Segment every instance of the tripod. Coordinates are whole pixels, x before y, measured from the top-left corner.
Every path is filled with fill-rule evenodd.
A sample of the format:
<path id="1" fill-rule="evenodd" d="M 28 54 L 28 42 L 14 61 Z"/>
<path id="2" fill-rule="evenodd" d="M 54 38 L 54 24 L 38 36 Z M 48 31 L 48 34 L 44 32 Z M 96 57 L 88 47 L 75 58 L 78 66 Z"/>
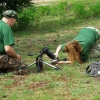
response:
<path id="1" fill-rule="evenodd" d="M 37 69 L 39 72 L 43 71 L 43 64 L 45 64 L 57 70 L 62 70 L 60 68 L 47 63 L 48 62 L 44 62 L 42 59 L 43 55 L 43 53 L 40 53 L 37 57 L 35 62 L 34 62 L 29 65 L 29 67 L 35 64 L 36 64 Z"/>

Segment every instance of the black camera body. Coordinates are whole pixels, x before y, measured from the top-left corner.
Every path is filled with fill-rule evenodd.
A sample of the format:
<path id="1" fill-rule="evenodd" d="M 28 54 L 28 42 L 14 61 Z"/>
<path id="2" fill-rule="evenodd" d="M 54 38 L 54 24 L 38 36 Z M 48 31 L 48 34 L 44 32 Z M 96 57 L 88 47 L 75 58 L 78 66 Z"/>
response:
<path id="1" fill-rule="evenodd" d="M 56 65 L 58 63 L 56 62 L 62 61 L 66 61 L 67 59 L 68 58 L 60 59 L 60 61 L 58 57 L 57 59 L 53 53 L 49 51 L 49 48 L 45 47 L 44 47 L 41 52 L 42 54 L 46 54 L 49 58 L 53 59 L 51 63 L 52 65 Z"/>
<path id="2" fill-rule="evenodd" d="M 53 59 L 51 63 L 53 65 L 55 65 L 59 60 L 59 59 L 55 57 L 55 56 L 51 51 L 50 53 L 49 48 L 45 47 L 44 47 L 41 52 L 42 54 L 46 54 L 49 58 Z"/>

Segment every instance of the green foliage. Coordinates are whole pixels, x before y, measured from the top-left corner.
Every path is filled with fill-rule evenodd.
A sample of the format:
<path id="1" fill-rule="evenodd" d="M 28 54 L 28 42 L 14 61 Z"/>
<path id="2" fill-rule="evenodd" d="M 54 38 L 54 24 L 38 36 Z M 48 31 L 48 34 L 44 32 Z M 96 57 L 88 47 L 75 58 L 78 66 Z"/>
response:
<path id="1" fill-rule="evenodd" d="M 52 30 L 56 28 L 56 27 L 60 27 L 64 25 L 66 25 L 77 22 L 78 21 L 81 19 L 86 19 L 92 17 L 99 17 L 100 15 L 100 2 L 94 3 L 95 4 L 89 3 L 89 4 L 81 2 L 77 2 L 73 4 L 67 5 L 69 4 L 65 1 L 61 2 L 60 2 L 55 5 L 51 4 L 52 5 L 40 6 L 36 6 L 32 5 L 31 7 L 25 8 L 23 10 L 19 10 L 18 8 L 19 16 L 19 18 L 17 22 L 17 25 L 15 25 L 14 29 L 21 30 L 25 29 L 26 28 L 31 25 L 31 27 L 34 27 L 34 29 L 42 30 L 45 29 L 52 29 Z"/>
<path id="2" fill-rule="evenodd" d="M 58 16 L 61 15 L 59 16 L 65 15 L 67 7 L 67 2 L 61 2 L 57 5 L 55 5 L 50 8 L 50 15 L 53 16 Z"/>
<path id="3" fill-rule="evenodd" d="M 74 5 L 72 9 L 74 13 L 77 18 L 86 18 L 87 16 L 87 11 L 85 9 L 85 5 L 82 3 L 78 3 Z"/>
<path id="4" fill-rule="evenodd" d="M 18 25 L 18 30 L 22 30 L 26 28 L 29 24 L 29 18 L 27 16 L 23 16 L 19 18 L 17 23 Z"/>
<path id="5" fill-rule="evenodd" d="M 99 2 L 95 4 L 91 6 L 90 7 L 91 15 L 94 17 L 100 17 L 100 2 Z"/>
<path id="6" fill-rule="evenodd" d="M 6 5 L 5 0 L 0 0 L 0 18 L 1 18 L 3 10 L 6 10 L 6 7 L 7 3 Z"/>
<path id="7" fill-rule="evenodd" d="M 31 10 L 34 8 L 30 8 L 31 4 L 34 4 L 30 1 L 32 0 L 0 0 L 0 14 L 1 12 L 0 17 L 1 19 L 2 13 L 3 11 L 9 9 L 11 9 L 16 11 L 19 12 L 17 13 L 22 12 L 20 13 L 21 15 L 18 20 L 17 26 L 14 27 L 14 29 L 19 30 L 21 30 L 27 27 L 28 24 L 29 26 L 30 20 L 33 20 L 32 16 L 33 18 L 32 13 L 33 13 L 35 12 Z"/>
<path id="8" fill-rule="evenodd" d="M 66 11 L 67 3 L 68 2 L 61 2 L 57 5 L 54 5 L 50 6 L 52 5 L 41 6 L 37 7 L 37 13 L 41 16 L 51 16 L 62 15 L 63 14 L 64 15 Z"/>
<path id="9" fill-rule="evenodd" d="M 42 73 L 38 73 L 36 69 L 36 65 L 32 65 L 34 72 L 35 73 L 31 73 L 28 75 L 1 75 L 0 78 L 0 85 L 1 83 L 0 90 L 0 100 L 100 100 L 100 77 L 88 77 L 85 72 L 86 66 L 88 66 L 91 61 L 89 61 L 89 62 L 81 64 L 76 64 L 78 63 L 72 64 L 64 64 L 58 66 L 63 70 L 56 70 L 52 68 L 47 66 L 44 63 L 44 70 Z M 95 18 L 86 20 L 84 22 L 84 18 L 80 20 L 73 15 L 73 18 L 72 16 L 66 17 L 67 22 L 65 26 L 61 28 L 62 27 L 56 29 L 55 27 L 55 31 L 50 32 L 49 29 L 40 31 L 30 31 L 29 29 L 19 32 L 15 33 L 16 36 L 17 52 L 22 55 L 22 58 L 25 63 L 29 64 L 35 61 L 37 56 L 38 56 L 39 51 L 44 47 L 42 46 L 46 46 L 50 47 L 50 51 L 54 51 L 55 53 L 55 50 L 58 45 L 58 44 L 67 42 L 73 39 L 74 35 L 75 37 L 80 28 L 89 25 L 99 28 L 100 24 L 100 20 Z M 36 22 L 39 23 L 46 28 L 48 24 L 48 28 L 54 25 L 58 25 L 59 23 L 58 17 L 57 14 L 60 12 L 57 12 L 55 17 L 52 13 L 52 17 L 49 13 L 49 16 L 43 16 L 41 15 L 40 17 L 36 18 L 36 16 L 40 16 L 36 12 L 32 14 L 34 15 L 33 19 L 35 22 L 39 20 L 40 21 L 41 20 L 42 22 L 45 21 L 45 23 Z M 51 62 L 50 58 L 49 58 L 44 55 L 42 59 L 48 63 L 52 63 Z M 59 57 L 66 57 L 66 54 L 59 53 Z M 34 54 L 34 56 L 30 57 L 26 55 L 30 52 Z M 23 14 L 20 14 L 19 17 L 22 17 Z M 65 15 L 68 14 L 68 10 L 65 14 Z M 32 24 L 36 25 L 34 22 Z M 57 21 L 55 24 L 55 20 Z M 24 15 L 27 16 L 29 15 Z M 49 19 L 49 24 L 48 22 Z"/>
<path id="10" fill-rule="evenodd" d="M 28 28 L 26 27 L 34 21 L 34 20 L 35 6 L 33 6 L 29 7 L 27 10 L 27 8 L 19 12 L 18 17 L 19 15 L 18 21 L 17 19 L 17 24 L 13 27 L 16 28 L 18 30 L 22 30 L 26 28 Z"/>
<path id="11" fill-rule="evenodd" d="M 93 100 L 100 100 L 100 96 L 99 95 L 95 95 L 97 96 L 94 96 Z"/>
<path id="12" fill-rule="evenodd" d="M 67 2 L 61 2 L 56 5 L 54 5 L 50 6 L 52 5 L 40 6 L 36 7 L 36 9 L 34 21 L 33 23 L 35 27 L 35 29 L 45 29 L 52 28 L 56 26 L 58 27 L 60 24 L 60 23 L 63 24 L 61 23 L 66 22 L 65 19 L 67 18 L 65 18 L 67 6 Z"/>
<path id="13" fill-rule="evenodd" d="M 50 6 L 46 5 L 48 6 L 41 6 L 37 7 L 37 13 L 41 16 L 46 16 L 50 15 Z"/>
<path id="14" fill-rule="evenodd" d="M 56 5 L 51 5 L 41 6 L 37 6 L 35 14 L 34 23 L 35 29 L 49 29 L 47 28 L 51 29 L 49 28 L 53 29 L 55 27 L 59 27 L 64 25 L 68 25 L 70 21 L 70 24 L 74 22 L 74 23 L 78 21 L 80 20 L 78 19 L 85 19 L 89 18 L 94 17 L 95 14 L 95 17 L 98 17 L 100 13 L 99 6 L 100 8 L 100 4 L 98 3 L 97 3 L 93 5 L 93 3 L 89 3 L 77 2 L 73 4 L 68 6 L 68 4 L 65 0 L 64 2 L 61 2 Z"/>
<path id="15" fill-rule="evenodd" d="M 61 15 L 65 15 L 67 8 L 67 2 L 60 2 L 57 6 L 57 8 L 60 16 Z"/>
<path id="16" fill-rule="evenodd" d="M 4 5 L 2 7 L 4 8 L 1 9 L 0 7 L 0 11 L 2 11 L 6 9 L 12 9 L 16 11 L 20 10 L 18 9 L 23 9 L 24 7 L 28 7 L 32 4 L 31 3 L 30 1 L 32 0 L 0 0 L 0 4 Z"/>

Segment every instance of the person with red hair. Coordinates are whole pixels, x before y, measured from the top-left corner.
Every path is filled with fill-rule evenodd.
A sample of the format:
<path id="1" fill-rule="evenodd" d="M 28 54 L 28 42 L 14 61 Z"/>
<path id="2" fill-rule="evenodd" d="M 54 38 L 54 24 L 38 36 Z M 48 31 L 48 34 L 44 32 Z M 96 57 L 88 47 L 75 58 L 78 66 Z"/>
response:
<path id="1" fill-rule="evenodd" d="M 63 51 L 61 52 L 66 52 L 68 56 L 68 60 L 66 61 L 60 61 L 56 63 L 58 64 L 67 63 L 65 64 L 77 62 L 80 63 L 86 62 L 89 58 L 89 55 L 90 51 L 94 45 L 95 45 L 97 40 L 99 36 L 99 30 L 95 28 L 91 27 L 85 27 L 81 29 L 76 37 L 71 41 L 67 43 L 62 44 L 58 46 L 54 55 L 57 57 L 58 57 L 58 54 L 61 49 Z"/>

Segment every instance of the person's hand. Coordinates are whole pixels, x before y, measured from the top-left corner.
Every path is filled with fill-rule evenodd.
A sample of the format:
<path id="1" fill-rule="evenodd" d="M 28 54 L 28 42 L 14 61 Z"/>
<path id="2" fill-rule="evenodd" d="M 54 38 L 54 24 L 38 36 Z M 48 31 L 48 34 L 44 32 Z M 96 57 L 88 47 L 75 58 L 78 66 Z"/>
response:
<path id="1" fill-rule="evenodd" d="M 58 53 L 54 53 L 55 57 L 58 58 Z"/>
<path id="2" fill-rule="evenodd" d="M 63 61 L 58 61 L 57 64 L 61 64 L 65 62 Z"/>
<path id="3" fill-rule="evenodd" d="M 59 61 L 55 64 L 58 65 L 59 65 L 63 63 L 63 61 Z"/>
<path id="4" fill-rule="evenodd" d="M 17 54 L 17 59 L 21 60 L 21 55 Z"/>
<path id="5" fill-rule="evenodd" d="M 59 61 L 58 60 L 57 65 L 62 64 L 71 64 L 73 62 L 69 61 Z"/>

